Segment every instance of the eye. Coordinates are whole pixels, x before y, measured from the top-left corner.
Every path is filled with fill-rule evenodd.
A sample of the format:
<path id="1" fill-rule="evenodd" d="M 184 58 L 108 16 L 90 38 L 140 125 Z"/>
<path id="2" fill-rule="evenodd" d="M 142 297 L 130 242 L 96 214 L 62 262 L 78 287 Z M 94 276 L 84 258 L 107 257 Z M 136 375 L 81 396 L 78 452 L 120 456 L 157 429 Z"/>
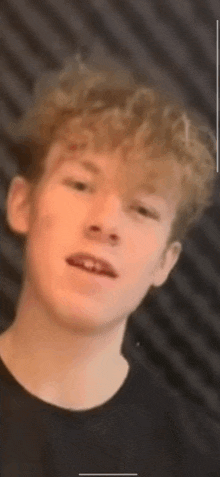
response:
<path id="1" fill-rule="evenodd" d="M 86 187 L 87 188 L 88 188 L 88 184 L 82 181 L 78 181 L 68 180 L 68 178 L 65 182 L 65 184 L 66 184 L 71 187 L 80 191 L 84 191 Z"/>
<path id="2" fill-rule="evenodd" d="M 159 215 L 154 211 L 149 210 L 142 206 L 138 206 L 137 208 L 136 206 L 136 210 L 138 210 L 141 215 L 152 218 L 153 219 L 159 220 L 157 219 L 159 219 Z"/>
<path id="3" fill-rule="evenodd" d="M 75 188 L 77 188 L 77 190 L 85 190 L 86 187 L 88 187 L 86 183 L 85 185 L 85 183 L 80 181 L 75 181 L 77 182 L 73 182 Z"/>

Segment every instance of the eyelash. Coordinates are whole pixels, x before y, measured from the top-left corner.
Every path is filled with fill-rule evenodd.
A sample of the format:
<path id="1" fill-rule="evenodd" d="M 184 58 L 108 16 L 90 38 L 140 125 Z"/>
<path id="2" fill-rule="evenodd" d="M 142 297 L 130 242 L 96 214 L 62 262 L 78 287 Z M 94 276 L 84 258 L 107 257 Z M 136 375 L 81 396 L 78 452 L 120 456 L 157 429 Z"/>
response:
<path id="1" fill-rule="evenodd" d="M 144 211 L 144 213 L 140 215 L 148 216 L 154 219 L 158 219 L 158 218 L 157 214 L 152 211 L 149 210 L 142 206 L 139 206 L 135 208 Z M 86 185 L 87 187 L 87 184 L 81 181 L 70 181 L 68 180 L 66 181 L 67 185 L 68 185 L 72 187 L 73 185 L 75 186 L 77 184 Z M 81 190 L 80 190 L 80 192 L 85 192 Z"/>

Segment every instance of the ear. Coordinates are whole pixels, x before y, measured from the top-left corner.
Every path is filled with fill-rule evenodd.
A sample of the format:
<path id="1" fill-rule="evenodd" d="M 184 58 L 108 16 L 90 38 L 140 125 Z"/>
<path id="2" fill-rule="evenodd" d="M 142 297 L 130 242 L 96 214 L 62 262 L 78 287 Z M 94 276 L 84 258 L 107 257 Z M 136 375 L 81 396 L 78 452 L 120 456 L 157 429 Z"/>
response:
<path id="1" fill-rule="evenodd" d="M 159 264 L 154 272 L 153 281 L 152 285 L 158 287 L 165 283 L 171 271 L 179 258 L 180 254 L 182 250 L 182 246 L 180 242 L 173 242 L 165 252 L 164 252 Z"/>
<path id="2" fill-rule="evenodd" d="M 15 176 L 11 182 L 7 198 L 7 220 L 8 224 L 12 231 L 22 234 L 27 234 L 29 227 L 29 210 L 30 206 L 28 202 L 28 185 L 26 180 L 21 176 Z"/>

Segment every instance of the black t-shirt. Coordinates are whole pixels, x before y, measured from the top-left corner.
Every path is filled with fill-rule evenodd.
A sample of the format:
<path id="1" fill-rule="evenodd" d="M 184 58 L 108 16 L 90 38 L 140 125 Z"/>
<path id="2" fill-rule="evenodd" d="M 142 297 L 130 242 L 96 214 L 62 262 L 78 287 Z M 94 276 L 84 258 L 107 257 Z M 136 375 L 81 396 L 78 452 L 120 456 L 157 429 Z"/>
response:
<path id="1" fill-rule="evenodd" d="M 1 440 L 0 455 L 1 477 L 77 477 L 81 474 L 90 474 L 103 476 L 107 474 L 131 474 L 143 477 L 187 476 L 195 477 L 220 476 L 220 457 L 216 451 L 208 455 L 205 448 L 200 450 L 193 444 L 193 437 L 185 431 L 180 418 L 175 394 L 168 391 L 160 382 L 157 376 L 135 359 L 130 362 L 130 370 L 123 384 L 114 396 L 105 403 L 89 410 L 72 411 L 45 402 L 31 394 L 15 379 L 0 358 L 0 432 Z M 187 405 L 193 413 L 196 405 L 187 402 Z"/>

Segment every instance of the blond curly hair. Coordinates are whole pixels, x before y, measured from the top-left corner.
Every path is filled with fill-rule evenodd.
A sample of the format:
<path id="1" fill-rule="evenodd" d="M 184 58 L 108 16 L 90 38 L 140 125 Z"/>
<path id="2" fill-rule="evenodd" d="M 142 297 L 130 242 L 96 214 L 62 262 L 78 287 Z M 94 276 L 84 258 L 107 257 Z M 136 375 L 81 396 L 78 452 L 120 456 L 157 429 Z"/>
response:
<path id="1" fill-rule="evenodd" d="M 148 85 L 138 83 L 131 74 L 121 67 L 98 67 L 88 63 L 84 63 L 77 57 L 67 61 L 62 71 L 48 73 L 40 78 L 35 87 L 35 100 L 32 106 L 18 123 L 11 125 L 10 132 L 14 145 L 13 151 L 16 153 L 22 174 L 30 183 L 32 190 L 42 177 L 44 170 L 44 161 L 50 146 L 64 125 L 71 119 L 85 134 L 88 148 L 97 151 L 120 149 L 125 158 L 133 151 L 139 151 L 139 158 L 146 161 L 149 156 L 149 146 L 159 147 L 160 153 L 153 160 L 158 160 L 170 153 L 181 167 L 181 179 L 182 195 L 171 228 L 167 246 L 174 241 L 182 241 L 193 225 L 199 220 L 205 209 L 211 205 L 215 178 L 215 141 L 210 140 L 214 134 L 204 134 L 209 131 L 208 126 L 200 121 L 193 112 L 183 106 L 181 102 Z"/>

